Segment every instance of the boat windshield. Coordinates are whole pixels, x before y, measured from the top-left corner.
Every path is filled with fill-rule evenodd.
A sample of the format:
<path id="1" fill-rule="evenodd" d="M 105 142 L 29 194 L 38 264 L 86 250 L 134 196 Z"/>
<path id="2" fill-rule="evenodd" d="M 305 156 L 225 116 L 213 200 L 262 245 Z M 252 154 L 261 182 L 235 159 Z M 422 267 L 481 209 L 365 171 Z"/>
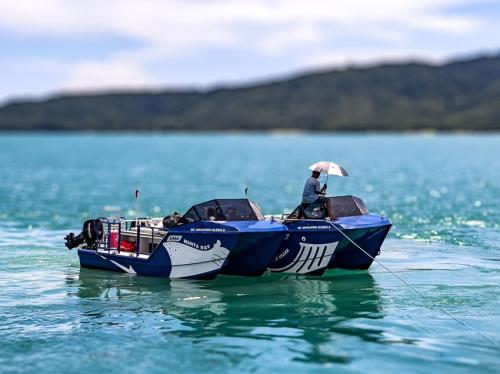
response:
<path id="1" fill-rule="evenodd" d="M 227 221 L 249 221 L 264 220 L 264 217 L 258 205 L 247 199 L 215 199 L 203 203 L 192 206 L 185 214 L 183 217 L 183 222 L 192 222 L 200 220 Z"/>
<path id="2" fill-rule="evenodd" d="M 325 203 L 319 202 L 308 204 L 302 204 L 295 208 L 288 216 L 289 219 L 324 219 L 327 217 L 335 219 L 341 217 L 356 216 L 368 214 L 368 210 L 364 202 L 360 198 L 350 195 L 345 196 L 326 197 Z"/>

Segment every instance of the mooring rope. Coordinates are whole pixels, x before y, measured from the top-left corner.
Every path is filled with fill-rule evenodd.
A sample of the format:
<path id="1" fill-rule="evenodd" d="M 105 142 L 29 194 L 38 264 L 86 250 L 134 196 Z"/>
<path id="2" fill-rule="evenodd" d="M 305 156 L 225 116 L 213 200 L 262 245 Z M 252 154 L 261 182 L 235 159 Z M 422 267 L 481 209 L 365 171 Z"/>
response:
<path id="1" fill-rule="evenodd" d="M 385 265 L 372 256 L 366 251 L 362 248 L 350 238 L 340 229 L 334 224 L 331 221 L 330 224 L 340 233 L 360 250 L 379 265 L 394 276 L 405 285 L 414 292 L 430 303 L 433 306 L 457 322 L 467 328 L 474 332 L 480 336 L 494 345 L 495 347 L 500 348 L 500 344 L 496 341 L 488 336 L 482 333 L 457 317 L 453 315 L 442 307 L 436 303 L 412 286 L 406 281 L 391 270 Z"/>

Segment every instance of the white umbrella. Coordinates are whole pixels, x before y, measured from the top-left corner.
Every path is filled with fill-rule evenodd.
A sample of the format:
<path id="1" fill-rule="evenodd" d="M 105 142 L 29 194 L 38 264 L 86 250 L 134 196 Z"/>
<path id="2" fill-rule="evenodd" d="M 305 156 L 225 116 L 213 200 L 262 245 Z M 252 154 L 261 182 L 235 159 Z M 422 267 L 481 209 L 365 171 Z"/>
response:
<path id="1" fill-rule="evenodd" d="M 316 171 L 321 173 L 325 173 L 327 176 L 325 184 L 326 185 L 328 181 L 328 176 L 331 175 L 335 175 L 343 177 L 348 176 L 348 174 L 346 170 L 341 166 L 333 162 L 325 161 L 321 161 L 323 162 L 318 162 L 313 164 L 308 168 L 311 170 Z"/>
<path id="2" fill-rule="evenodd" d="M 345 177 L 343 176 L 348 176 L 348 174 L 346 170 L 341 166 L 335 163 L 327 161 L 321 161 L 323 162 L 319 162 L 312 164 L 309 168 L 310 170 L 317 171 L 321 173 L 324 173 L 328 175 L 335 175 Z"/>

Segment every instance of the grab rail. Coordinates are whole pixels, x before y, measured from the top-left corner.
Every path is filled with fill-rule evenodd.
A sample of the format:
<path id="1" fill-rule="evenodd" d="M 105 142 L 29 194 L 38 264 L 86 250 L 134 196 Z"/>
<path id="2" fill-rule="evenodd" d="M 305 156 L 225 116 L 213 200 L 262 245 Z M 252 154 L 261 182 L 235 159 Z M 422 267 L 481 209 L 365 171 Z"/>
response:
<path id="1" fill-rule="evenodd" d="M 140 256 L 141 243 L 146 237 L 146 235 L 141 235 L 141 228 L 147 228 L 151 230 L 150 238 L 147 238 L 150 246 L 150 250 L 154 249 L 155 241 L 155 234 L 169 231 L 162 227 L 156 227 L 149 225 L 149 219 L 126 219 L 123 217 L 99 217 L 100 220 L 105 228 L 103 238 L 96 244 L 96 249 L 106 250 L 108 253 L 112 250 L 116 250 L 118 254 L 122 251 L 122 247 L 121 238 L 124 230 L 127 231 L 132 231 L 135 227 L 135 248 L 134 248 L 136 256 Z M 112 232 L 117 234 L 116 241 L 117 239 L 116 247 L 111 243 Z"/>

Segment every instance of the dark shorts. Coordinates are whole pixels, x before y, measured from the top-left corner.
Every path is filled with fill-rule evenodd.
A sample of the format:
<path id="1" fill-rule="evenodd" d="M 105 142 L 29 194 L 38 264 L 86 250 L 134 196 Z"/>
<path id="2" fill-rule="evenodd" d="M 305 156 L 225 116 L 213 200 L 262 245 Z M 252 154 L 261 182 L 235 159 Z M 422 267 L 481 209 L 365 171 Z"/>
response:
<path id="1" fill-rule="evenodd" d="M 309 206 L 311 204 L 321 203 L 325 203 L 327 202 L 327 198 L 323 196 L 319 196 L 314 202 L 310 203 L 308 203 L 302 202 L 301 205 L 305 206 Z"/>
<path id="2" fill-rule="evenodd" d="M 316 203 L 327 203 L 328 200 L 327 199 L 325 196 L 321 196 L 317 198 L 315 202 Z"/>

